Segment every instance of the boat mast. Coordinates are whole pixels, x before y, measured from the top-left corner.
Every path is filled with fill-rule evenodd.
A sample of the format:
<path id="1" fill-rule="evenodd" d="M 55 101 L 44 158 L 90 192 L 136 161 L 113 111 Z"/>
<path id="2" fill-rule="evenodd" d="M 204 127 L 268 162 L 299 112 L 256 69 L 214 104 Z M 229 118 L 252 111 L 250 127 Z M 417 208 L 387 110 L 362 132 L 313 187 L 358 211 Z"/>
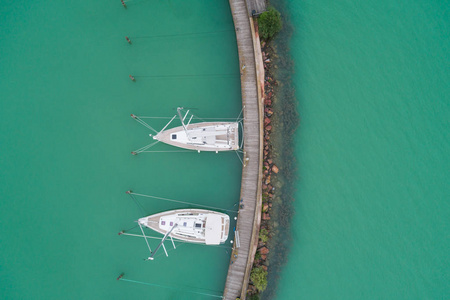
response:
<path id="1" fill-rule="evenodd" d="M 164 242 L 172 231 L 173 231 L 174 228 L 178 226 L 177 222 L 164 236 L 160 243 L 155 250 L 148 259 L 150 260 L 154 260 L 154 256 L 161 246 L 165 247 L 163 245 Z M 167 251 L 166 254 L 167 256 Z"/>

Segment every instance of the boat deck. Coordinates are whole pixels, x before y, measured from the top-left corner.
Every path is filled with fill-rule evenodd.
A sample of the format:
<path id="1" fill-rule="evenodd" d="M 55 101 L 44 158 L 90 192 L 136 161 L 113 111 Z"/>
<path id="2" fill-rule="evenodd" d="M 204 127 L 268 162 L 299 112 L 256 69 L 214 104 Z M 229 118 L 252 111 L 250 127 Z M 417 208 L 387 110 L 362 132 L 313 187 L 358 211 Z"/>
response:
<path id="1" fill-rule="evenodd" d="M 200 151 L 231 151 L 239 149 L 239 130 L 238 123 L 226 122 L 204 122 L 200 123 L 189 124 L 189 130 L 205 127 L 214 127 L 212 126 L 225 127 L 222 125 L 230 126 L 230 132 L 224 131 L 222 135 L 217 135 L 208 137 L 213 141 L 209 144 L 207 143 L 203 145 L 190 143 L 185 136 L 183 127 L 181 126 L 169 129 L 164 131 L 157 136 L 159 141 L 160 141 L 173 146 L 189 150 Z M 176 132 L 181 132 L 178 138 L 183 137 L 180 141 L 173 140 L 171 137 Z"/>

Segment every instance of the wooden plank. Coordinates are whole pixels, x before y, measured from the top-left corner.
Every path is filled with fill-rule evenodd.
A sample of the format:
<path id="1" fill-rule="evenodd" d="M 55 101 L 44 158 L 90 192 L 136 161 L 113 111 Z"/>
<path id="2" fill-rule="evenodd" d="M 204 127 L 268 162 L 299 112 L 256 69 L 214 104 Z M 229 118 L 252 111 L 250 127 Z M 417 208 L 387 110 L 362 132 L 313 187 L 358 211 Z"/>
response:
<path id="1" fill-rule="evenodd" d="M 260 14 L 266 10 L 266 1 L 264 0 L 245 0 L 247 1 L 248 13 L 249 16 L 252 16 L 252 12 L 256 13 L 257 15 Z"/>
<path id="2" fill-rule="evenodd" d="M 255 227 L 255 216 L 259 216 L 258 198 L 261 195 L 258 193 L 260 176 L 260 157 L 261 153 L 260 150 L 262 143 L 260 130 L 261 126 L 261 118 L 260 105 L 258 105 L 258 92 L 257 77 L 252 31 L 249 14 L 254 8 L 261 9 L 257 5 L 263 3 L 265 8 L 265 0 L 241 0 L 229 0 L 235 26 L 241 76 L 241 87 L 242 101 L 244 108 L 244 146 L 245 156 L 248 160 L 242 172 L 241 191 L 241 198 L 244 206 L 240 209 L 236 227 L 239 232 L 240 240 L 240 248 L 233 251 L 231 258 L 224 291 L 224 299 L 234 300 L 241 295 L 246 286 L 244 286 L 246 271 L 248 277 L 248 265 L 252 260 L 252 244 Z"/>

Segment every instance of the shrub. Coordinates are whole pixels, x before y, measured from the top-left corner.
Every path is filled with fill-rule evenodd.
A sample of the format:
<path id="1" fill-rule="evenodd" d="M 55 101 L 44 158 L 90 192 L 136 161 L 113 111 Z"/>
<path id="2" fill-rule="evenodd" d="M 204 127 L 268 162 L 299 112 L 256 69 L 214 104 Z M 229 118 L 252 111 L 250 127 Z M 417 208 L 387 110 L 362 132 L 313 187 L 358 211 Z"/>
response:
<path id="1" fill-rule="evenodd" d="M 258 294 L 253 294 L 255 295 L 252 295 L 246 298 L 249 300 L 260 300 L 260 298 Z"/>
<path id="2" fill-rule="evenodd" d="M 253 268 L 250 275 L 250 278 L 253 284 L 259 292 L 261 292 L 265 290 L 267 286 L 267 271 L 266 271 L 261 267 L 256 267 L 258 268 Z"/>
<path id="3" fill-rule="evenodd" d="M 267 229 L 264 228 L 260 230 L 259 237 L 263 243 L 266 243 L 269 239 L 269 237 Z"/>
<path id="4" fill-rule="evenodd" d="M 254 260 L 256 261 L 260 259 L 261 259 L 261 253 L 258 251 L 256 251 Z"/>
<path id="5" fill-rule="evenodd" d="M 271 39 L 273 37 L 280 31 L 282 27 L 281 14 L 273 7 L 269 7 L 267 11 L 261 14 L 258 18 L 259 29 L 259 33 L 262 39 L 267 40 Z"/>

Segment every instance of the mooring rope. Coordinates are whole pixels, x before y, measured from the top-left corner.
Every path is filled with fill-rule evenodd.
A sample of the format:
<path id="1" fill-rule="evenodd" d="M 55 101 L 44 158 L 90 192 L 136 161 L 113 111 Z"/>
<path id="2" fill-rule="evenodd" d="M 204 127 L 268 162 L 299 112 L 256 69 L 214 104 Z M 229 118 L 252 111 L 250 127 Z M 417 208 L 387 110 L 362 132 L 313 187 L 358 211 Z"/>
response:
<path id="1" fill-rule="evenodd" d="M 133 152 L 137 154 L 138 153 L 147 152 L 144 150 L 146 150 L 152 147 L 158 143 L 160 142 L 158 141 L 156 141 L 152 143 L 143 147 L 139 148 L 138 150 L 134 151 Z"/>
<path id="2" fill-rule="evenodd" d="M 132 194 L 134 195 L 151 198 L 162 200 L 179 203 L 202 207 L 215 209 L 236 213 L 239 211 L 229 210 L 217 207 L 203 205 L 192 203 L 182 201 L 171 199 L 153 196 L 135 193 L 134 192 L 130 192 L 130 196 Z"/>
<path id="3" fill-rule="evenodd" d="M 237 150 L 235 151 L 234 151 L 241 162 L 242 165 L 244 165 L 244 163 L 240 156 L 239 155 Z"/>
<path id="4" fill-rule="evenodd" d="M 187 74 L 183 74 L 181 75 L 135 75 L 132 77 L 137 78 L 154 78 L 158 79 L 159 78 L 163 79 L 172 78 L 176 79 L 191 78 L 199 78 L 203 77 L 214 78 L 238 78 L 239 76 L 240 75 L 232 74 L 203 74 L 199 75 Z"/>
<path id="5" fill-rule="evenodd" d="M 196 153 L 196 151 L 194 150 L 176 150 L 172 151 L 140 151 L 136 153 L 171 153 L 178 152 L 176 153 L 183 152 Z"/>
<path id="6" fill-rule="evenodd" d="M 241 110 L 241 111 L 236 119 L 236 121 L 237 123 L 239 119 L 239 121 L 243 119 L 240 119 L 241 116 L 245 107 L 245 105 L 244 105 Z"/>
<path id="7" fill-rule="evenodd" d="M 193 119 L 208 120 L 235 120 L 235 118 L 201 118 L 194 115 Z M 155 119 L 171 119 L 171 117 L 159 117 L 143 116 L 139 116 L 140 119 L 146 119 L 144 118 Z M 240 118 L 239 120 L 241 120 Z"/>
<path id="8" fill-rule="evenodd" d="M 162 285 L 149 283 L 138 281 L 127 279 L 122 278 L 119 280 L 124 281 L 126 281 L 141 284 L 151 286 L 161 287 L 163 288 L 175 290 L 183 292 L 187 292 L 192 293 L 203 295 L 218 298 L 223 298 L 223 296 L 216 295 L 199 292 L 193 291 L 189 291 L 182 289 L 169 286 Z"/>
<path id="9" fill-rule="evenodd" d="M 158 131 L 157 131 L 148 124 L 139 118 L 139 117 L 132 115 L 133 120 L 134 119 L 139 123 L 145 127 L 153 131 L 157 134 L 158 134 Z"/>
<path id="10" fill-rule="evenodd" d="M 137 227 L 139 226 L 137 225 L 134 226 L 128 229 L 123 230 L 123 232 L 126 232 L 132 230 Z"/>
<path id="11" fill-rule="evenodd" d="M 235 30 L 233 29 L 227 29 L 229 30 L 213 31 L 208 32 L 188 33 L 173 34 L 161 35 L 157 35 L 141 36 L 133 37 L 135 36 L 131 36 L 129 37 L 133 39 L 152 38 L 157 38 L 176 37 L 180 37 L 178 36 L 186 37 L 200 35 L 207 35 L 220 33 L 227 32 L 232 32 Z M 127 2 L 132 0 L 127 0 L 129 1 L 124 1 Z"/>
<path id="12" fill-rule="evenodd" d="M 143 208 L 143 207 L 132 194 L 129 194 L 130 196 L 138 207 L 140 208 L 143 215 L 146 215 L 147 214 Z M 136 225 L 134 228 L 137 227 Z"/>

